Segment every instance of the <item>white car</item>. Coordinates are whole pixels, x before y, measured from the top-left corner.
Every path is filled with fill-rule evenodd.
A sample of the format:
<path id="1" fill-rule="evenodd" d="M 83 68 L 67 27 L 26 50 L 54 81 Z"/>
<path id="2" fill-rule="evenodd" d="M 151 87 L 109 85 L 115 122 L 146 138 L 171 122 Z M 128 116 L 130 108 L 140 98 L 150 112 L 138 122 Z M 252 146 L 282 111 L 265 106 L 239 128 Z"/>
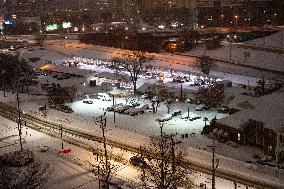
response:
<path id="1" fill-rule="evenodd" d="M 149 109 L 149 105 L 147 104 L 145 104 L 141 106 L 136 108 L 138 112 L 143 113 L 148 109 Z"/>
<path id="2" fill-rule="evenodd" d="M 124 111 L 125 114 L 129 114 L 136 111 L 136 108 L 132 107 L 131 107 Z"/>
<path id="3" fill-rule="evenodd" d="M 123 105 L 121 106 L 120 106 L 116 108 L 114 108 L 114 111 L 117 112 L 122 113 L 128 109 L 129 109 L 129 106 L 127 105 Z"/>
<path id="4" fill-rule="evenodd" d="M 163 116 L 157 119 L 156 120 L 156 121 L 161 122 L 167 121 L 172 119 L 172 114 L 164 114 Z"/>
<path id="5" fill-rule="evenodd" d="M 107 106 L 107 111 L 115 111 L 113 110 L 119 107 L 124 105 L 121 103 L 118 104 L 116 104 L 112 106 L 108 107 Z"/>
<path id="6" fill-rule="evenodd" d="M 111 101 L 111 100 L 110 96 L 106 93 L 99 93 L 97 94 L 98 98 L 99 99 L 103 101 Z"/>
<path id="7" fill-rule="evenodd" d="M 207 110 L 210 108 L 204 104 L 201 104 L 196 106 L 196 111 L 202 111 Z"/>

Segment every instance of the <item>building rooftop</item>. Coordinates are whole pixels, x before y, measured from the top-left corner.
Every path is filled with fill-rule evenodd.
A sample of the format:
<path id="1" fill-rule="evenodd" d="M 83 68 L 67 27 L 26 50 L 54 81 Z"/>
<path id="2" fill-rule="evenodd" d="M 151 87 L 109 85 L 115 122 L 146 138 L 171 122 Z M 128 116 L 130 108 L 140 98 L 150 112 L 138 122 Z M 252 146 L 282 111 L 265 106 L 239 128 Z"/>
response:
<path id="1" fill-rule="evenodd" d="M 277 132 L 284 132 L 284 89 L 279 91 L 272 94 L 257 98 L 255 97 L 248 98 L 244 97 L 242 101 L 241 97 L 235 99 L 232 105 L 236 105 L 236 106 L 240 107 L 241 111 L 234 114 L 230 116 L 217 120 L 218 123 L 236 128 L 237 129 L 243 130 L 245 125 L 250 119 L 258 121 L 263 122 L 265 128 L 269 128 Z"/>

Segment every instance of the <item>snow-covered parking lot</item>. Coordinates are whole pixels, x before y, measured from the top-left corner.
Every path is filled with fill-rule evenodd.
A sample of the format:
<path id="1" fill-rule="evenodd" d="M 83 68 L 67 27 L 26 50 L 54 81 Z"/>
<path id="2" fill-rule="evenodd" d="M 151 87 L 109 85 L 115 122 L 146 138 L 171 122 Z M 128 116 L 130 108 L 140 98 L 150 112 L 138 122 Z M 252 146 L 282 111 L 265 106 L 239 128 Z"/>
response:
<path id="1" fill-rule="evenodd" d="M 115 124 L 114 121 L 114 112 L 105 110 L 107 107 L 112 106 L 112 101 L 104 101 L 97 99 L 92 99 L 93 104 L 89 104 L 83 103 L 84 100 L 73 102 L 71 106 L 75 113 L 84 116 L 96 117 L 102 114 L 106 111 L 106 115 L 110 124 L 113 124 L 120 128 L 149 136 L 150 135 L 155 135 L 159 134 L 160 130 L 160 123 L 155 120 L 168 113 L 167 108 L 165 104 L 161 103 L 158 108 L 158 112 L 154 114 L 149 110 L 144 113 L 133 116 L 123 113 L 115 113 Z M 196 135 L 199 135 L 203 128 L 205 124 L 202 118 L 206 117 L 210 120 L 216 116 L 218 120 L 223 117 L 227 116 L 227 114 L 222 114 L 218 113 L 216 109 L 212 109 L 204 111 L 196 111 L 195 109 L 196 105 L 192 104 L 178 103 L 171 108 L 170 112 L 176 109 L 181 110 L 181 115 L 175 116 L 170 120 L 163 122 L 164 126 L 164 132 L 168 133 L 168 134 L 172 133 L 185 134 L 196 133 Z M 193 117 L 202 117 L 198 119 L 191 121 L 188 119 L 182 119 L 182 115 L 187 113 L 189 108 L 189 114 Z M 126 99 L 122 98 L 116 98 L 114 103 L 126 103 Z M 140 101 L 141 104 L 145 103 L 150 105 L 149 100 L 148 102 L 144 100 L 145 101 Z"/>

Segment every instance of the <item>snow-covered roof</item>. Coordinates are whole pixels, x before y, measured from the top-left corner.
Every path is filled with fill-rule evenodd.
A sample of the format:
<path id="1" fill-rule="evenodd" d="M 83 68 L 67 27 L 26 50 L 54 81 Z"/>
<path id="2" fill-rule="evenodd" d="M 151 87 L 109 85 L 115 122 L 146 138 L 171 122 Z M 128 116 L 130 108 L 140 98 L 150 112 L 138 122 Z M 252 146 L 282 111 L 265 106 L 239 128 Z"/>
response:
<path id="1" fill-rule="evenodd" d="M 249 119 L 259 121 L 264 123 L 264 128 L 269 128 L 275 131 L 280 132 L 284 132 L 284 91 L 282 90 L 269 95 L 263 96 L 264 97 L 256 98 L 251 97 L 246 99 L 247 95 L 243 97 L 243 101 L 238 101 L 238 107 L 242 107 L 243 111 L 238 112 L 230 116 L 221 119 L 216 122 L 239 129 L 243 129 L 243 125 L 249 121 Z"/>
<path id="2" fill-rule="evenodd" d="M 127 82 L 131 81 L 131 77 L 127 75 L 118 74 L 107 72 L 103 72 L 96 74 L 97 77 L 104 78 L 112 80 L 126 81 Z"/>
<path id="3" fill-rule="evenodd" d="M 240 110 L 251 110 L 255 109 L 255 105 L 253 104 L 258 103 L 254 101 L 257 101 L 257 98 L 255 97 L 244 95 L 239 94 L 235 96 L 232 96 L 232 100 L 229 102 L 227 106 L 231 108 L 237 109 Z"/>
<path id="4" fill-rule="evenodd" d="M 76 67 L 69 67 L 61 65 L 47 64 L 45 64 L 37 68 L 41 69 L 39 70 L 48 71 L 53 71 L 57 72 L 70 74 L 77 75 L 84 75 L 88 73 L 90 73 L 90 71 L 88 70 L 79 69 Z"/>

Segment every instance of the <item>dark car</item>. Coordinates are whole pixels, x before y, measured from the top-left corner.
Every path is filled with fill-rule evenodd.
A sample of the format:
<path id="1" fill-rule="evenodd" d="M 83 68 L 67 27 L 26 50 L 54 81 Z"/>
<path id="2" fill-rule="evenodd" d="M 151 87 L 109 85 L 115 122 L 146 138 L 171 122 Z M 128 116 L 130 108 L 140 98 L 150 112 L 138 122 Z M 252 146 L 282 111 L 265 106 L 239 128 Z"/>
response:
<path id="1" fill-rule="evenodd" d="M 171 112 L 173 113 L 171 113 L 173 117 L 179 115 L 181 115 L 181 110 L 177 109 L 173 111 Z"/>
<path id="2" fill-rule="evenodd" d="M 84 100 L 83 103 L 88 104 L 93 104 L 93 101 L 89 100 Z"/>
<path id="3" fill-rule="evenodd" d="M 134 166 L 144 169 L 144 168 L 148 168 L 149 166 L 148 165 L 141 157 L 137 156 L 134 156 L 130 158 L 130 163 Z"/>

